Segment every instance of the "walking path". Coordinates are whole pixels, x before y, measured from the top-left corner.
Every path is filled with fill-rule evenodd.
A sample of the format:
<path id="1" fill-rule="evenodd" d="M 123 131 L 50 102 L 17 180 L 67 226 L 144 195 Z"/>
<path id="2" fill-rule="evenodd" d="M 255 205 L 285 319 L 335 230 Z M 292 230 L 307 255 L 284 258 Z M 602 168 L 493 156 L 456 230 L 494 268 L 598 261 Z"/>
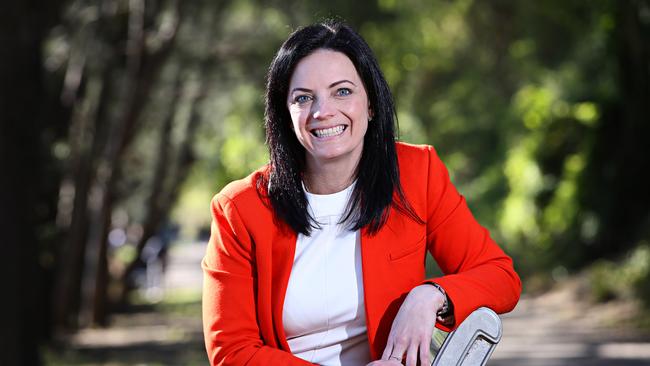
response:
<path id="1" fill-rule="evenodd" d="M 112 316 L 110 328 L 83 329 L 68 340 L 66 349 L 51 353 L 46 359 L 49 366 L 124 366 L 128 365 L 149 366 L 158 365 L 181 366 L 208 366 L 202 335 L 200 295 L 202 284 L 202 275 L 200 264 L 206 245 L 192 243 L 173 246 L 170 251 L 165 276 L 162 282 L 164 301 L 158 304 L 150 305 L 136 305 L 131 312 Z"/>
<path id="2" fill-rule="evenodd" d="M 200 262 L 206 246 L 199 244 L 182 244 L 172 248 L 164 281 L 164 288 L 168 296 L 162 304 L 154 308 L 145 306 L 141 311 L 116 316 L 110 328 L 83 330 L 72 339 L 70 348 L 64 362 L 50 365 L 109 365 L 113 366 L 130 365 L 161 365 L 206 366 L 207 360 L 203 345 L 200 317 L 200 293 L 202 277 Z M 650 365 L 650 338 L 625 329 L 597 326 L 608 319 L 613 319 L 629 309 L 619 306 L 612 307 L 600 306 L 596 311 L 592 308 L 588 311 L 577 298 L 576 289 L 569 286 L 562 290 L 532 298 L 524 296 L 514 312 L 503 316 L 504 336 L 488 364 L 492 366 L 509 366 L 612 365 L 617 366 Z"/>
<path id="3" fill-rule="evenodd" d="M 512 313 L 503 316 L 504 336 L 488 364 L 495 366 L 527 365 L 531 366 L 588 365 L 610 365 L 615 366 L 650 365 L 650 335 L 631 330 L 627 327 L 616 327 L 614 320 L 628 317 L 633 310 L 631 306 L 612 303 L 593 307 L 578 298 L 579 291 L 577 286 L 570 285 L 562 289 L 534 298 L 523 298 Z"/>

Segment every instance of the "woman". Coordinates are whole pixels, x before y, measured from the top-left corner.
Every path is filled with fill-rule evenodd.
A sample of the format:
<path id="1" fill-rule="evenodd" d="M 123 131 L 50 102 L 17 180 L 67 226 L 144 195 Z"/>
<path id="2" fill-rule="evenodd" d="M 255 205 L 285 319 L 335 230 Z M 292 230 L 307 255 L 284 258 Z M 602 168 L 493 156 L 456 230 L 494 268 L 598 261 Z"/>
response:
<path id="1" fill-rule="evenodd" d="M 212 365 L 306 365 L 312 363 L 330 365 L 423 365 L 431 362 L 428 350 L 434 324 L 448 330 L 463 321 L 476 307 L 487 306 L 498 312 L 510 311 L 518 300 L 521 287 L 511 261 L 472 216 L 464 200 L 450 182 L 446 169 L 431 146 L 416 146 L 395 142 L 395 113 L 391 93 L 370 48 L 358 34 L 341 22 L 311 25 L 293 33 L 282 46 L 269 68 L 265 112 L 267 140 L 271 162 L 246 178 L 231 183 L 212 199 L 212 234 L 204 261 L 203 323 L 207 350 Z M 425 250 L 429 250 L 446 276 L 425 280 Z"/>

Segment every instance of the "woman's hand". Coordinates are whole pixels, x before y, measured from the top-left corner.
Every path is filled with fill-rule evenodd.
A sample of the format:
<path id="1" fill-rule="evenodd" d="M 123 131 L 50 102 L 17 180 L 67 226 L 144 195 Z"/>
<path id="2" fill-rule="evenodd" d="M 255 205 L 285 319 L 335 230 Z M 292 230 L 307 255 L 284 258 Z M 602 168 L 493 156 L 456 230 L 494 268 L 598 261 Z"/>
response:
<path id="1" fill-rule="evenodd" d="M 442 307 L 445 299 L 441 291 L 430 285 L 425 284 L 416 287 L 411 290 L 400 308 L 392 324 L 386 347 L 381 358 L 382 362 L 395 361 L 391 363 L 383 363 L 375 365 L 394 365 L 397 359 L 406 360 L 405 366 L 416 366 L 419 357 L 420 365 L 428 365 L 432 362 L 430 352 L 430 344 L 438 310 Z"/>

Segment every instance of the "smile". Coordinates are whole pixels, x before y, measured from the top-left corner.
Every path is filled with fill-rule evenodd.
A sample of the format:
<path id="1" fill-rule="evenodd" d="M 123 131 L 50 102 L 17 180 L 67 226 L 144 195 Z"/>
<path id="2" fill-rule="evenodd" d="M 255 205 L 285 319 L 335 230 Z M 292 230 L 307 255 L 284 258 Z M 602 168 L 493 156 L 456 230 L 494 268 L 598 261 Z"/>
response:
<path id="1" fill-rule="evenodd" d="M 341 134 L 346 130 L 347 126 L 343 125 L 339 125 L 334 127 L 322 129 L 314 129 L 310 131 L 315 137 L 322 138 L 336 136 Z"/>

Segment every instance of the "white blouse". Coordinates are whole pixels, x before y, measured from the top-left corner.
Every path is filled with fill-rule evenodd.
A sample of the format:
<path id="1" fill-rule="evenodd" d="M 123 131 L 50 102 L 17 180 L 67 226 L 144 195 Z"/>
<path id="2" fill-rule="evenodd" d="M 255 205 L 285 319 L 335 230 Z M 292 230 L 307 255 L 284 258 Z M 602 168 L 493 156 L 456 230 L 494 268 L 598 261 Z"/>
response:
<path id="1" fill-rule="evenodd" d="M 354 186 L 353 184 L 343 191 L 326 195 L 318 195 L 305 192 L 308 200 L 310 212 L 320 225 L 321 229 L 313 229 L 311 236 L 298 235 L 295 255 L 284 303 L 283 314 L 283 324 L 288 343 L 293 354 L 309 362 L 324 365 L 365 365 L 370 362 L 370 358 L 365 321 L 360 242 L 360 231 L 351 231 L 339 224 Z"/>

